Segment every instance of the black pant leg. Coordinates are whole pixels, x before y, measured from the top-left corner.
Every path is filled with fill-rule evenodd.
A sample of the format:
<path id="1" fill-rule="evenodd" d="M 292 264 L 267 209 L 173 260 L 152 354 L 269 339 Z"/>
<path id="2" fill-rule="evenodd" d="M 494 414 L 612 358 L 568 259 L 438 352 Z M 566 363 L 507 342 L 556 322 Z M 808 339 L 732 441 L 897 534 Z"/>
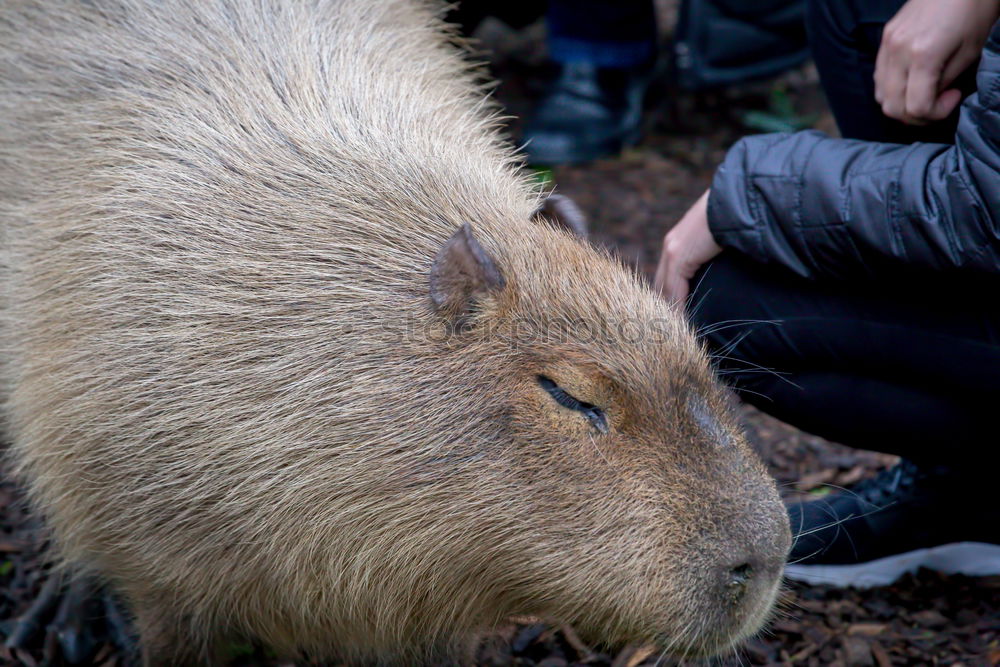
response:
<path id="1" fill-rule="evenodd" d="M 657 32 L 656 17 L 653 0 L 550 0 L 546 14 L 549 54 L 555 61 L 563 63 L 584 62 L 600 67 L 618 67 L 631 68 L 646 65 L 655 57 Z"/>
<path id="2" fill-rule="evenodd" d="M 749 403 L 805 430 L 848 445 L 899 454 L 920 464 L 982 469 L 1000 461 L 994 414 L 1000 407 L 1000 312 L 993 308 L 1000 286 L 974 283 L 944 285 L 933 275 L 923 284 L 813 283 L 785 271 L 766 269 L 725 253 L 703 271 L 692 299 L 692 319 L 715 355 L 720 372 Z"/>
<path id="3" fill-rule="evenodd" d="M 953 143 L 958 120 L 958 109 L 946 120 L 926 126 L 913 126 L 885 117 L 874 97 L 874 79 L 875 64 L 884 26 L 897 12 L 906 0 L 807 0 L 806 22 L 810 45 L 823 88 L 842 135 L 847 138 L 896 143 L 928 142 Z M 967 96 L 975 89 L 974 66 L 954 84 Z"/>

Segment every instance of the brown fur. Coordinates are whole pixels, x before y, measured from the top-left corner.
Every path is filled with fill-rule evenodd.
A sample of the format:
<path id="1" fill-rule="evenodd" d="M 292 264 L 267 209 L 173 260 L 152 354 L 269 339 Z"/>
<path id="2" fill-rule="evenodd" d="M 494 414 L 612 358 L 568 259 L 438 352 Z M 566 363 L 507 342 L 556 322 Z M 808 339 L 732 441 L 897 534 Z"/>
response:
<path id="1" fill-rule="evenodd" d="M 703 353 L 679 316 L 628 270 L 567 233 L 531 220 L 539 195 L 514 166 L 469 68 L 427 5 L 415 0 L 350 0 L 312 3 L 222 0 L 70 2 L 9 0 L 0 7 L 0 251 L 3 426 L 22 474 L 69 564 L 98 573 L 123 594 L 136 614 L 148 664 L 211 661 L 229 637 L 258 639 L 279 651 L 358 661 L 409 662 L 453 645 L 458 637 L 517 612 L 558 618 L 607 643 L 654 639 L 682 651 L 719 650 L 758 628 L 770 608 L 789 530 L 773 484 L 741 438 Z M 462 328 L 431 302 L 428 279 L 435 256 L 464 222 L 503 275 L 502 285 L 471 302 Z M 550 376 L 579 399 L 606 408 L 611 433 L 598 435 L 580 414 L 557 405 L 535 379 Z M 718 573 L 749 558 L 763 563 L 747 594 L 728 599 Z M 548 338 L 553 320 L 613 332 L 596 338 L 571 326 L 559 341 Z M 626 317 L 645 334 L 635 342 L 613 328 Z"/>

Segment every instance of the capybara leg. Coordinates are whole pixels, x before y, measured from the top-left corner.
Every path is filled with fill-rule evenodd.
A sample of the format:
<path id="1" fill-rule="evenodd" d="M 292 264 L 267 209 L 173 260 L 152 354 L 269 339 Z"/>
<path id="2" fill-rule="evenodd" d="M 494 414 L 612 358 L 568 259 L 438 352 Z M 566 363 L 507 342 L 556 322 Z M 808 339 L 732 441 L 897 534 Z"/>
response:
<path id="1" fill-rule="evenodd" d="M 34 643 L 42 643 L 57 651 L 64 662 L 71 664 L 89 664 L 106 639 L 128 652 L 129 644 L 129 624 L 118 607 L 109 606 L 110 595 L 94 578 L 83 575 L 67 575 L 53 571 L 30 608 L 16 622 L 6 641 L 7 648 L 23 648 Z"/>
<path id="2" fill-rule="evenodd" d="M 199 667 L 225 665 L 224 660 L 218 652 L 219 647 L 218 643 L 206 642 L 204 638 L 192 636 L 191 625 L 162 607 L 139 603 L 136 622 L 139 632 L 143 667 Z"/>
<path id="3" fill-rule="evenodd" d="M 63 577 L 57 573 L 53 573 L 46 581 L 41 590 L 30 606 L 16 621 L 5 642 L 6 648 L 24 648 L 39 634 L 43 631 L 52 611 L 57 607 L 63 586 Z"/>
<path id="4" fill-rule="evenodd" d="M 127 658 L 126 667 L 132 667 L 138 664 L 139 659 L 138 638 L 134 627 L 128 615 L 118 597 L 109 590 L 105 589 L 102 595 L 104 606 L 105 624 L 109 639 L 116 645 Z"/>
<path id="5" fill-rule="evenodd" d="M 94 626 L 100 622 L 104 612 L 104 607 L 100 585 L 90 577 L 78 576 L 71 580 L 49 629 L 50 632 L 54 632 L 63 657 L 70 664 L 86 664 L 90 662 L 103 642 L 99 627 Z"/>

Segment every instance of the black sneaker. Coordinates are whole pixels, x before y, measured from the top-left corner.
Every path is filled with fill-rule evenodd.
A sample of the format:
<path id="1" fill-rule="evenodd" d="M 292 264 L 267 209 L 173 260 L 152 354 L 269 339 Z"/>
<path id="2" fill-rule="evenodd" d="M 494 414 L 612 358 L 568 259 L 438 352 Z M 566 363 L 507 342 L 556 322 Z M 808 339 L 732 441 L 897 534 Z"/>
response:
<path id="1" fill-rule="evenodd" d="M 785 573 L 788 578 L 813 584 L 864 587 L 888 585 L 904 574 L 923 567 L 947 573 L 960 573 L 972 576 L 1000 574 L 1000 511 L 995 504 L 971 503 L 969 496 L 976 485 L 962 474 L 942 468 L 924 471 L 906 460 L 846 491 L 819 500 L 789 504 L 790 521 L 795 540 Z"/>
<path id="2" fill-rule="evenodd" d="M 640 136 L 643 102 L 650 78 L 650 68 L 601 68 L 585 63 L 572 63 L 561 66 L 560 73 L 538 106 L 524 133 L 525 150 L 530 164 L 545 165 L 584 162 L 619 153 L 625 147 L 636 143 Z"/>

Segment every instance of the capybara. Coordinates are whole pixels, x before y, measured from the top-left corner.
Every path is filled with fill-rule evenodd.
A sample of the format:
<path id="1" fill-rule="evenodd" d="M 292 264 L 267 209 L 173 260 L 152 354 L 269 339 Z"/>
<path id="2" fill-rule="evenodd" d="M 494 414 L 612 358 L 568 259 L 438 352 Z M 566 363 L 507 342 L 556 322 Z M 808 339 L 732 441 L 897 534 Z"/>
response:
<path id="1" fill-rule="evenodd" d="M 0 209 L 2 217 L 3 427 L 16 468 L 51 529 L 62 563 L 106 582 L 132 610 L 147 665 L 215 664 L 232 640 L 260 642 L 282 655 L 382 664 L 435 660 L 514 613 L 572 623 L 585 638 L 611 645 L 648 640 L 680 655 L 721 652 L 760 627 L 772 607 L 789 543 L 789 525 L 773 482 L 746 443 L 705 354 L 678 309 L 658 299 L 635 273 L 571 233 L 533 215 L 542 199 L 502 136 L 478 74 L 432 3 L 415 0 L 180 0 L 6 1 L 0 7 Z"/>

